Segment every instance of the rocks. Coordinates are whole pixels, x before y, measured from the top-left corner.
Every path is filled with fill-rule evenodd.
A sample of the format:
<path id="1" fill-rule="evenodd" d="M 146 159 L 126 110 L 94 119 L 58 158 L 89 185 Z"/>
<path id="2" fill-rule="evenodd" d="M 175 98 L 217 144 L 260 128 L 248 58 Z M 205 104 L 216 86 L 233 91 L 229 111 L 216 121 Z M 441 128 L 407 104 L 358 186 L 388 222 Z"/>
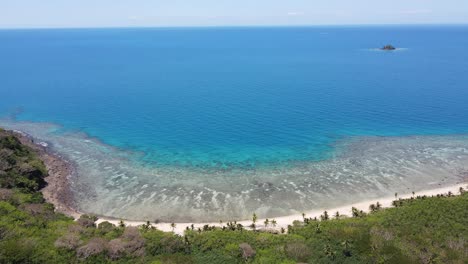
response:
<path id="1" fill-rule="evenodd" d="M 394 46 L 390 45 L 386 45 L 380 49 L 382 50 L 389 51 L 396 50 L 396 48 Z"/>

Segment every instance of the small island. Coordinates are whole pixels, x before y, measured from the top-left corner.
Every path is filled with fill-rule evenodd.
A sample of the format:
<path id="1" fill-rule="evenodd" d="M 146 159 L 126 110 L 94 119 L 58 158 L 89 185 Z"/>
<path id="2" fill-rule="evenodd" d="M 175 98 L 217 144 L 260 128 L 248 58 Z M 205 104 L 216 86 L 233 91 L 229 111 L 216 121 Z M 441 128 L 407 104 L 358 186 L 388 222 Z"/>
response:
<path id="1" fill-rule="evenodd" d="M 394 46 L 390 45 L 385 45 L 385 46 L 381 48 L 381 50 L 392 51 L 392 50 L 396 50 L 396 48 Z"/>

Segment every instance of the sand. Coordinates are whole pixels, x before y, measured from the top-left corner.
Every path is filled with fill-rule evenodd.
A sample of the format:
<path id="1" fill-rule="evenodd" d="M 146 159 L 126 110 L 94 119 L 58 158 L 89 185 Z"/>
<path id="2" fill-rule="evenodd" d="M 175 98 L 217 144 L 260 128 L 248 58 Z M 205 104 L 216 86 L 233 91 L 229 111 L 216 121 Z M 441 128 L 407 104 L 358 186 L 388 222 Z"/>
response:
<path id="1" fill-rule="evenodd" d="M 326 209 L 331 218 L 338 211 L 340 215 L 351 216 L 351 208 L 354 207 L 365 212 L 369 212 L 369 205 L 378 202 L 382 205 L 383 208 L 391 207 L 391 203 L 395 200 L 394 196 L 390 197 L 383 197 L 377 200 L 368 200 L 357 203 L 344 205 L 339 207 L 331 208 L 323 208 L 322 210 L 304 211 L 306 218 L 313 218 L 317 216 L 318 220 Z M 414 196 L 434 196 L 438 194 L 447 194 L 449 191 L 455 194 L 459 193 L 459 188 L 462 187 L 467 190 L 468 186 L 468 183 L 461 183 L 455 185 L 429 190 L 416 192 Z M 278 231 L 282 228 L 287 229 L 287 226 L 292 224 L 296 220 L 303 221 L 303 217 L 301 213 L 300 214 L 292 215 L 274 218 L 270 218 L 269 221 L 275 219 L 277 223 L 275 227 L 269 225 L 266 229 L 270 231 Z M 173 231 L 177 234 L 182 235 L 187 227 L 190 227 L 192 223 L 175 223 L 176 225 L 174 229 L 171 227 L 171 223 L 161 223 L 157 224 L 151 224 L 158 229 L 167 232 Z M 198 223 L 194 224 L 195 228 L 201 228 L 205 225 L 215 226 L 220 227 L 226 224 L 222 224 L 218 223 Z M 124 221 L 125 225 L 130 226 L 138 226 L 147 223 L 144 221 Z M 99 223 L 106 221 L 118 225 L 120 220 L 101 218 L 96 222 Z M 257 219 L 257 229 L 261 230 L 265 228 L 263 224 L 266 219 Z M 252 224 L 252 220 L 247 220 L 236 222 L 242 224 L 245 228 Z M 398 198 L 410 198 L 414 195 L 412 193 L 402 194 L 403 195 L 398 194 Z"/>

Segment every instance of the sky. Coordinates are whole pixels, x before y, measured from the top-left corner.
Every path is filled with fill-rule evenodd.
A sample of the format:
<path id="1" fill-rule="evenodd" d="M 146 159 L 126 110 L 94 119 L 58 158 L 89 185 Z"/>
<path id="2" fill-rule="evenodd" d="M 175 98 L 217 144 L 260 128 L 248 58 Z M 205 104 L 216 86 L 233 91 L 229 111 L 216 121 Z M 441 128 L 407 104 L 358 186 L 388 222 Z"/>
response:
<path id="1" fill-rule="evenodd" d="M 218 0 L 100 0 L 0 0 L 0 28 L 46 28 L 91 27 L 160 27 L 183 26 L 265 26 L 282 25 L 286 26 L 303 25 L 339 25 L 372 24 L 468 24 L 468 0 L 386 0 L 380 1 L 370 0 Z"/>

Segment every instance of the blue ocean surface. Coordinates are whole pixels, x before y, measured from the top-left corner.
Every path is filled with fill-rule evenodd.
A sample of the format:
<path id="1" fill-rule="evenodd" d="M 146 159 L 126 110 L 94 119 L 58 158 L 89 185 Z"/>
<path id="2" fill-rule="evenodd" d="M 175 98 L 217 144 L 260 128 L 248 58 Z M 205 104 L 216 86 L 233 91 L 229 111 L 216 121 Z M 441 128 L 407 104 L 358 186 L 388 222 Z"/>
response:
<path id="1" fill-rule="evenodd" d="M 198 220 L 208 212 L 228 213 L 235 218 L 243 218 L 255 210 L 266 216 L 274 216 L 323 206 L 313 194 L 340 192 L 353 188 L 350 169 L 343 164 L 344 156 L 359 159 L 365 168 L 353 170 L 366 182 L 372 182 L 380 192 L 392 193 L 398 184 L 390 178 L 409 182 L 406 177 L 414 177 L 412 188 L 426 187 L 421 179 L 408 174 L 410 165 L 396 166 L 413 158 L 401 154 L 421 153 L 414 164 L 420 164 L 426 152 L 448 165 L 455 163 L 443 150 L 451 149 L 463 170 L 467 153 L 463 148 L 468 130 L 468 26 L 369 26 L 362 27 L 184 28 L 9 30 L 0 30 L 0 125 L 25 131 L 50 143 L 57 150 L 77 163 L 79 173 L 75 185 L 96 186 L 92 194 L 76 191 L 81 210 L 120 217 L 181 219 Z M 124 212 L 122 205 L 158 207 L 160 213 L 136 214 L 130 210 Z M 185 217 L 177 215 L 163 204 L 187 209 Z M 388 154 L 382 160 L 394 160 L 385 166 L 370 158 Z M 374 163 L 375 167 L 369 170 L 369 176 L 385 175 L 373 181 L 362 172 Z M 394 51 L 378 50 L 388 43 L 399 48 Z M 459 181 L 463 174 L 450 172 L 452 181 Z M 80 140 L 94 145 L 81 150 Z M 257 196 L 244 193 L 248 184 Z M 92 199 L 104 200 L 101 205 L 94 205 Z M 336 178 L 340 184 L 323 183 Z M 284 204 L 277 204 L 286 197 L 292 198 Z M 163 189 L 171 190 L 171 194 L 161 195 Z M 276 193 L 264 193 L 266 189 L 275 189 Z M 375 153 L 365 161 L 366 152 Z M 382 194 L 374 190 L 369 196 Z M 199 196 L 199 204 L 192 203 Z M 382 170 L 400 170 L 386 173 Z M 289 185 L 281 185 L 284 179 Z"/>

